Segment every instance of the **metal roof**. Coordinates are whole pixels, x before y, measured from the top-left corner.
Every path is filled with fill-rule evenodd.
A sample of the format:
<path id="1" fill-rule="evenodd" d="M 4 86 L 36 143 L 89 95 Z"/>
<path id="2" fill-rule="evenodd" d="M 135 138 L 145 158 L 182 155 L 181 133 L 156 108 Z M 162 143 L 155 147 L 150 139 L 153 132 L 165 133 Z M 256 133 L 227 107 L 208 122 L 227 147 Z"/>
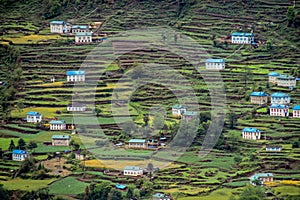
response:
<path id="1" fill-rule="evenodd" d="M 277 92 L 275 93 L 274 93 L 270 96 L 273 97 L 281 97 L 279 98 L 289 97 L 289 95 L 285 93 Z"/>
<path id="2" fill-rule="evenodd" d="M 85 75 L 85 71 L 81 71 L 83 70 L 79 71 L 67 71 L 66 74 L 67 76 L 74 75 Z"/>
<path id="3" fill-rule="evenodd" d="M 247 128 L 245 128 L 241 131 L 246 132 L 261 132 L 261 131 L 255 128 L 250 127 L 252 128 L 245 127 Z"/>
<path id="4" fill-rule="evenodd" d="M 295 105 L 293 108 L 293 110 L 300 110 L 300 105 Z"/>
<path id="5" fill-rule="evenodd" d="M 226 61 L 223 59 L 206 59 L 206 62 L 213 63 L 223 63 Z"/>
<path id="6" fill-rule="evenodd" d="M 65 121 L 61 120 L 52 120 L 51 119 L 50 124 L 65 124 Z"/>
<path id="7" fill-rule="evenodd" d="M 129 170 L 138 171 L 143 169 L 141 167 L 133 166 L 127 166 L 123 169 L 125 170 Z"/>
<path id="8" fill-rule="evenodd" d="M 249 95 L 252 96 L 260 96 L 258 97 L 268 96 L 268 94 L 264 92 L 253 92 Z"/>
<path id="9" fill-rule="evenodd" d="M 74 25 L 73 24 L 72 29 L 88 29 L 88 26 L 86 25 Z"/>
<path id="10" fill-rule="evenodd" d="M 65 24 L 65 22 L 63 21 L 58 20 L 56 21 L 51 21 L 50 24 Z"/>
<path id="11" fill-rule="evenodd" d="M 174 109 L 185 109 L 187 107 L 177 104 L 171 107 Z"/>
<path id="12" fill-rule="evenodd" d="M 13 154 L 26 154 L 28 153 L 24 150 L 20 150 L 16 149 L 14 151 L 13 149 Z"/>
<path id="13" fill-rule="evenodd" d="M 290 108 L 286 105 L 278 104 L 273 104 L 269 107 L 272 108 L 276 108 L 281 109 Z"/>
<path id="14" fill-rule="evenodd" d="M 75 36 L 92 36 L 92 32 L 78 32 L 80 33 L 76 33 Z"/>
<path id="15" fill-rule="evenodd" d="M 254 34 L 250 33 L 236 32 L 235 32 L 230 35 L 235 36 L 242 36 L 247 37 L 254 36 Z"/>
<path id="16" fill-rule="evenodd" d="M 279 76 L 280 74 L 276 72 L 271 72 L 267 75 L 270 76 Z"/>
<path id="17" fill-rule="evenodd" d="M 27 115 L 36 116 L 40 116 L 41 114 L 37 112 L 33 111 L 29 111 L 31 112 L 27 112 Z"/>
<path id="18" fill-rule="evenodd" d="M 144 143 L 147 141 L 144 139 L 131 139 L 130 138 L 129 143 L 133 142 L 138 143 Z"/>
<path id="19" fill-rule="evenodd" d="M 52 139 L 70 139 L 70 136 L 68 135 L 52 135 Z"/>

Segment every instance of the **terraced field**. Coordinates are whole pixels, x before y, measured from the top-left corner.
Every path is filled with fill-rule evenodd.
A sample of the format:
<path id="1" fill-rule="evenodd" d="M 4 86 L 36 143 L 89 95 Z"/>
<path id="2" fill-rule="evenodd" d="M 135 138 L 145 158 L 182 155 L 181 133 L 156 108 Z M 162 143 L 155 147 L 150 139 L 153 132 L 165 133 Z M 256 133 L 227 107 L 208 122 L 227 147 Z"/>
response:
<path id="1" fill-rule="evenodd" d="M 299 82 L 293 91 L 268 84 L 267 74 L 271 71 L 288 74 L 294 69 L 299 70 L 299 45 L 296 41 L 300 30 L 286 27 L 286 8 L 293 3 L 276 0 L 250 2 L 246 3 L 233 1 L 212 2 L 208 1 L 196 2 L 186 5 L 178 13 L 178 3 L 169 0 L 159 2 L 155 1 L 133 2 L 125 6 L 120 2 L 115 4 L 113 9 L 100 7 L 94 13 L 87 9 L 82 9 L 82 15 L 89 14 L 87 18 L 81 19 L 82 23 L 89 21 L 104 21 L 103 26 L 97 32 L 103 34 L 108 34 L 108 40 L 114 40 L 112 48 L 106 43 L 86 45 L 67 44 L 71 37 L 44 37 L 48 32 L 48 21 L 35 22 L 35 25 L 26 24 L 30 35 L 37 27 L 41 28 L 40 35 L 46 40 L 44 44 L 32 43 L 32 38 L 10 39 L 19 36 L 15 23 L 19 18 L 8 19 L 3 26 L 13 27 L 11 32 L 2 38 L 13 42 L 20 51 L 24 85 L 18 96 L 24 107 L 21 111 L 13 110 L 12 119 L 9 123 L 1 125 L 1 148 L 6 150 L 11 139 L 23 138 L 26 142 L 35 141 L 39 144 L 34 153 L 41 156 L 51 152 L 68 150 L 72 148 L 46 146 L 42 143 L 49 141 L 53 132 L 42 130 L 39 126 L 23 124 L 22 120 L 30 110 L 38 111 L 49 121 L 54 118 L 64 119 L 70 124 L 74 116 L 79 135 L 71 135 L 72 139 L 95 154 L 100 147 L 95 143 L 106 138 L 114 143 L 121 142 L 126 143 L 130 136 L 122 130 L 122 126 L 132 119 L 140 128 L 144 125 L 143 116 L 158 105 L 167 111 L 165 121 L 168 126 L 163 132 L 169 139 L 173 138 L 179 121 L 171 117 L 171 106 L 178 103 L 178 97 L 183 98 L 195 95 L 197 102 L 186 100 L 191 109 L 199 108 L 201 113 L 209 112 L 214 106 L 226 103 L 226 117 L 219 145 L 203 158 L 198 155 L 204 139 L 203 132 L 210 122 L 201 122 L 196 139 L 189 149 L 175 162 L 177 167 L 162 169 L 154 174 L 154 190 L 175 195 L 180 193 L 182 199 L 219 199 L 239 194 L 241 190 L 248 182 L 248 177 L 256 172 L 273 172 L 275 180 L 300 180 L 299 172 L 300 148 L 292 148 L 293 143 L 299 141 L 300 131 L 300 120 L 296 118 L 284 118 L 270 117 L 266 111 L 267 106 L 257 106 L 250 103 L 249 96 L 252 91 L 262 90 L 270 94 L 277 91 L 286 92 L 293 98 L 292 107 L 300 102 Z M 205 70 L 202 64 L 197 70 L 181 55 L 166 51 L 162 46 L 167 43 L 171 47 L 180 49 L 186 55 L 193 55 L 195 43 L 199 44 L 205 55 L 195 55 L 199 60 L 210 57 L 226 59 L 226 69 L 220 72 L 225 91 L 226 99 L 222 97 L 211 102 L 210 86 L 216 83 L 215 74 Z M 65 178 L 51 184 L 50 191 L 55 194 L 69 195 L 73 190 L 60 191 L 60 184 L 76 179 L 74 183 L 78 189 L 78 193 L 84 192 L 84 187 L 93 180 L 97 183 L 107 181 L 113 185 L 117 183 L 132 184 L 135 180 L 131 178 L 120 178 L 116 175 L 106 175 L 99 171 L 100 167 L 89 166 L 84 179 L 80 169 L 73 173 L 75 177 Z M 145 37 L 138 34 L 132 35 L 129 30 L 149 26 L 169 26 L 181 34 L 164 39 L 161 33 L 153 33 L 151 40 L 159 41 L 150 48 L 131 50 L 145 41 Z M 232 31 L 254 31 L 256 40 L 260 42 L 258 48 L 245 45 L 231 45 L 228 39 Z M 87 71 L 85 83 L 75 84 L 66 82 L 66 71 L 83 69 Z M 263 139 L 258 141 L 242 140 L 241 131 L 244 127 L 254 127 L 263 131 Z M 19 168 L 16 162 L 6 163 L 0 162 L 0 179 L 2 183 L 10 179 L 10 170 Z M 87 104 L 88 110 L 84 113 L 74 115 L 66 110 L 67 106 L 73 100 Z M 143 65 L 147 76 L 143 78 L 143 85 L 132 92 L 140 78 L 132 78 L 133 69 Z M 125 156 L 117 151 L 102 152 L 100 159 L 114 158 L 119 161 Z M 272 187 L 275 197 L 279 197 L 291 187 L 296 191 L 300 186 L 281 186 Z M 140 151 L 139 153 L 130 152 L 138 162 L 145 160 L 153 151 Z M 265 145 L 283 145 L 283 151 L 276 153 L 265 152 Z M 236 127 L 230 129 L 230 117 L 233 113 L 238 116 Z M 182 47 L 180 42 L 188 35 L 194 42 Z M 56 19 L 71 19 L 75 18 L 71 11 Z M 162 155 L 156 161 L 168 162 L 173 159 Z M 273 50 L 268 50 L 266 42 L 271 42 Z M 49 82 L 53 75 L 56 79 L 55 83 Z M 293 192 L 289 195 L 300 196 L 298 192 Z M 167 86 L 174 86 L 175 90 L 170 90 Z M 58 134 L 70 134 L 69 130 Z M 96 109 L 101 110 L 96 117 Z M 85 125 L 87 129 L 78 124 Z"/>

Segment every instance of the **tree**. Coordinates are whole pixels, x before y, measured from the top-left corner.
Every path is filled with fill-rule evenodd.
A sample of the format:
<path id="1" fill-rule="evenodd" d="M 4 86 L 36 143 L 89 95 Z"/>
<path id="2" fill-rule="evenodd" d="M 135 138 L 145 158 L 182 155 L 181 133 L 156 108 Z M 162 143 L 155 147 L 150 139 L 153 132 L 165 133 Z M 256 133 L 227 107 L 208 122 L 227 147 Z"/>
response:
<path id="1" fill-rule="evenodd" d="M 26 148 L 26 141 L 25 143 L 24 139 L 20 138 L 18 141 L 18 145 L 17 148 L 23 150 L 27 149 Z"/>
<path id="2" fill-rule="evenodd" d="M 269 41 L 267 41 L 266 46 L 266 50 L 270 52 L 273 48 L 272 45 L 273 44 Z"/>
<path id="3" fill-rule="evenodd" d="M 153 120 L 153 124 L 156 130 L 161 130 L 163 128 L 164 122 L 164 118 L 162 114 L 158 112 L 158 113 L 155 114 Z"/>
<path id="4" fill-rule="evenodd" d="M 229 123 L 230 123 L 229 127 L 230 129 L 234 129 L 237 123 L 237 115 L 235 113 L 231 112 L 229 116 Z"/>
<path id="5" fill-rule="evenodd" d="M 129 185 L 128 188 L 128 190 L 126 194 L 126 198 L 130 200 L 131 199 L 134 197 L 134 192 L 135 186 L 133 185 Z"/>
<path id="6" fill-rule="evenodd" d="M 288 25 L 289 27 L 293 25 L 294 25 L 294 24 L 296 17 L 297 13 L 294 7 L 293 6 L 289 6 L 287 12 L 286 17 L 288 21 Z"/>
<path id="7" fill-rule="evenodd" d="M 11 151 L 13 151 L 15 149 L 15 145 L 13 140 L 11 140 L 8 150 Z"/>
<path id="8" fill-rule="evenodd" d="M 110 189 L 112 190 L 110 191 L 108 196 L 108 200 L 122 200 L 122 193 L 119 191 L 113 188 L 114 189 Z"/>
<path id="9" fill-rule="evenodd" d="M 299 148 L 299 142 L 295 141 L 292 145 L 292 148 Z"/>
<path id="10" fill-rule="evenodd" d="M 138 199 L 140 199 L 140 190 L 136 189 L 134 189 L 133 192 L 133 198 Z"/>
<path id="11" fill-rule="evenodd" d="M 247 185 L 245 189 L 242 192 L 239 197 L 239 200 L 263 200 L 265 198 L 265 194 L 263 188 L 261 187 L 255 187 L 251 185 Z"/>
<path id="12" fill-rule="evenodd" d="M 4 189 L 2 184 L 0 184 L 0 194 L 1 200 L 9 200 L 10 199 L 8 190 Z"/>
<path id="13" fill-rule="evenodd" d="M 144 194 L 148 194 L 152 192 L 153 190 L 153 183 L 147 180 L 145 180 L 142 185 L 142 190 Z"/>
<path id="14" fill-rule="evenodd" d="M 149 121 L 149 115 L 148 114 L 144 114 L 143 118 L 144 124 L 144 126 L 147 126 Z"/>
<path id="15" fill-rule="evenodd" d="M 33 149 L 37 148 L 37 143 L 33 141 L 30 141 L 28 145 L 27 144 L 27 148 L 30 150 L 34 150 Z"/>

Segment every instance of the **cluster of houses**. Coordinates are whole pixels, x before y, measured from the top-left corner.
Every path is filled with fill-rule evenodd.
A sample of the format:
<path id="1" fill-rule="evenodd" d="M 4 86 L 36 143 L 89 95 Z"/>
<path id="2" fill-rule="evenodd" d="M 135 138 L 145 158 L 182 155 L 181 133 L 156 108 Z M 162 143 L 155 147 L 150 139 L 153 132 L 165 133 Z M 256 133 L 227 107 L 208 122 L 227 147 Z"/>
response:
<path id="1" fill-rule="evenodd" d="M 187 108 L 184 106 L 176 104 L 177 105 L 172 106 L 172 116 L 176 118 L 181 118 L 188 122 L 189 121 L 197 117 L 198 115 L 199 117 L 199 113 L 194 111 L 187 111 Z"/>
<path id="2" fill-rule="evenodd" d="M 296 87 L 296 83 L 297 79 L 295 77 L 286 75 L 284 74 L 280 74 L 276 72 L 271 72 L 268 74 L 269 80 L 269 82 L 278 86 L 283 87 L 287 87 L 291 89 L 292 90 Z"/>
<path id="3" fill-rule="evenodd" d="M 273 182 L 273 174 L 271 173 L 259 173 L 252 175 L 250 178 L 250 182 L 251 184 L 256 186 L 257 185 L 263 185 L 268 182 Z"/>

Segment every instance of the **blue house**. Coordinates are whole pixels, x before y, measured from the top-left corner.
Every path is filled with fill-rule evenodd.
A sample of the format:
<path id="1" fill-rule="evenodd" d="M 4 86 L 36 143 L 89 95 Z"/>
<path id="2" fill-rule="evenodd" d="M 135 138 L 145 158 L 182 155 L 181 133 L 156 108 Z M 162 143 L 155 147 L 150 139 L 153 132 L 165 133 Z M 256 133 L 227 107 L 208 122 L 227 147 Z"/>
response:
<path id="1" fill-rule="evenodd" d="M 249 128 L 247 127 L 242 130 L 242 135 L 243 139 L 254 140 L 259 140 L 261 137 L 261 131 L 259 129 L 253 128 Z"/>
<path id="2" fill-rule="evenodd" d="M 15 149 L 17 150 L 13 150 L 12 155 L 12 160 L 17 161 L 22 161 L 26 159 L 28 157 L 28 153 L 24 150 L 19 150 Z"/>
<path id="3" fill-rule="evenodd" d="M 29 111 L 31 112 L 27 112 L 27 122 L 30 122 L 37 123 L 42 121 L 42 114 L 39 113 L 34 111 Z"/>
<path id="4" fill-rule="evenodd" d="M 79 71 L 67 71 L 66 73 L 67 77 L 67 81 L 70 82 L 84 82 L 85 80 L 85 71 L 81 70 Z"/>
<path id="5" fill-rule="evenodd" d="M 290 96 L 288 94 L 279 92 L 275 92 L 277 93 L 273 93 L 271 96 L 271 103 L 274 104 L 289 104 L 291 100 Z"/>
<path id="6" fill-rule="evenodd" d="M 65 33 L 66 31 L 66 26 L 65 28 L 66 22 L 62 21 L 51 21 L 50 24 L 50 32 L 53 33 Z"/>
<path id="7" fill-rule="evenodd" d="M 275 84 L 277 84 L 277 77 L 281 75 L 280 74 L 276 72 L 271 72 L 268 74 L 269 80 L 269 82 Z"/>
<path id="8" fill-rule="evenodd" d="M 232 39 L 232 43 L 235 44 L 252 44 L 256 43 L 254 41 L 254 34 L 250 33 L 249 33 L 236 32 L 231 34 Z"/>
<path id="9" fill-rule="evenodd" d="M 278 116 L 285 117 L 289 116 L 289 107 L 287 105 L 277 104 L 273 104 L 269 107 L 270 111 L 270 116 Z"/>
<path id="10" fill-rule="evenodd" d="M 261 105 L 267 103 L 268 101 L 268 97 L 269 95 L 267 93 L 263 92 L 252 92 L 250 95 L 250 99 L 251 103 L 257 104 Z"/>
<path id="11" fill-rule="evenodd" d="M 252 175 L 250 178 L 250 183 L 253 185 L 262 185 L 266 182 L 272 182 L 273 180 L 273 174 L 271 173 L 259 173 Z"/>
<path id="12" fill-rule="evenodd" d="M 208 59 L 205 61 L 206 69 L 211 70 L 221 70 L 225 69 L 225 60 L 223 59 Z"/>
<path id="13" fill-rule="evenodd" d="M 297 106 L 294 106 L 292 110 L 293 110 L 293 117 L 298 118 L 300 118 L 300 105 L 295 105 Z"/>
<path id="14" fill-rule="evenodd" d="M 292 88 L 296 87 L 296 78 L 292 76 L 285 75 L 281 74 L 283 75 L 279 75 L 277 78 L 277 86 L 286 87 Z"/>

